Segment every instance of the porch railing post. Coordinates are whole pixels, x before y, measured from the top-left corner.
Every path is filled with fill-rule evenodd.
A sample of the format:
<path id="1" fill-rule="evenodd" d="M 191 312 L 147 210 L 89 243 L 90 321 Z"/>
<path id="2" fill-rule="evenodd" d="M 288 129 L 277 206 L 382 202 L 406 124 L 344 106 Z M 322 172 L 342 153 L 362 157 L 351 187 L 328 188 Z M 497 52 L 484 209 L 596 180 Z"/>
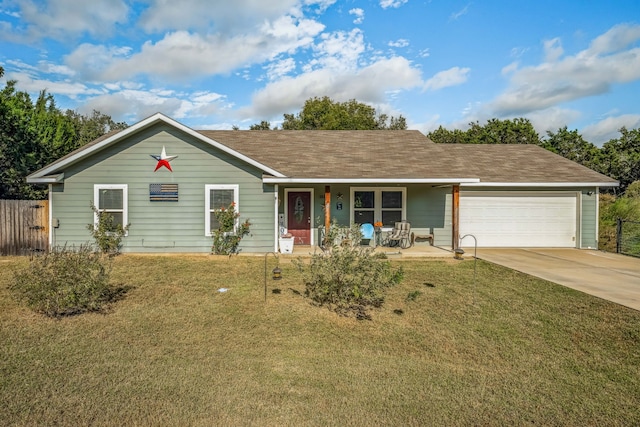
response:
<path id="1" fill-rule="evenodd" d="M 325 210 L 324 208 L 325 216 L 325 238 L 328 234 L 328 232 L 330 227 L 331 219 L 330 215 L 331 201 L 330 186 L 325 186 Z"/>

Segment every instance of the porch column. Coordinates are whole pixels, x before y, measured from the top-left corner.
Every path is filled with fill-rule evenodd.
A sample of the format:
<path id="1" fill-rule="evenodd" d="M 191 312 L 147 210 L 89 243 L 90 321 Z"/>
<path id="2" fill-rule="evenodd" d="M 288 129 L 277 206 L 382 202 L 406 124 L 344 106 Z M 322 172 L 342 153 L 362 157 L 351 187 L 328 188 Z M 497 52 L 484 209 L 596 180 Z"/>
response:
<path id="1" fill-rule="evenodd" d="M 452 191 L 452 249 L 454 250 L 458 248 L 459 242 L 459 214 L 460 190 L 460 186 L 454 184 Z"/>
<path id="2" fill-rule="evenodd" d="M 327 236 L 330 226 L 331 220 L 330 215 L 331 201 L 330 190 L 330 186 L 325 186 L 325 210 L 324 208 L 325 214 L 325 237 Z"/>

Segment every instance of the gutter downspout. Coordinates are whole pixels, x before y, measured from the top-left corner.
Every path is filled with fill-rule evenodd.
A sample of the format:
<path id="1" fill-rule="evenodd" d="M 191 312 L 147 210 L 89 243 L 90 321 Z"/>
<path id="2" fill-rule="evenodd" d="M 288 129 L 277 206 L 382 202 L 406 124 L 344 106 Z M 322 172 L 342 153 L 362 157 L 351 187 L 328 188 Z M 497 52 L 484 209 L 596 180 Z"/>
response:
<path id="1" fill-rule="evenodd" d="M 278 253 L 279 235 L 279 226 L 280 228 L 279 221 L 278 209 L 279 201 L 279 186 L 277 183 L 274 187 L 274 224 L 275 222 L 274 229 L 274 243 L 273 252 Z"/>

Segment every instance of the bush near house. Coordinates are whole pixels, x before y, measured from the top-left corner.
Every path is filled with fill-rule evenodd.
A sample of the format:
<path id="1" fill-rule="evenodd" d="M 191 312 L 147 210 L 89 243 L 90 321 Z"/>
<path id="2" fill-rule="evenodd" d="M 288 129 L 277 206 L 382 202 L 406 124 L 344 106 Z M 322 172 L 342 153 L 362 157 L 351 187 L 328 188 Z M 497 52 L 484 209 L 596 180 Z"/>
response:
<path id="1" fill-rule="evenodd" d="M 381 307 L 384 302 L 386 289 L 397 284 L 402 280 L 403 272 L 401 267 L 393 269 L 383 253 L 374 254 L 372 248 L 360 246 L 361 236 L 359 226 L 341 227 L 333 222 L 327 235 L 327 241 L 330 245 L 321 253 L 312 255 L 308 265 L 299 259 L 295 262 L 303 275 L 303 281 L 305 285 L 305 296 L 311 299 L 315 305 L 325 306 L 343 316 L 353 316 L 359 319 L 371 320 L 370 309 Z M 338 245 L 337 236 L 342 236 L 344 240 Z"/>
<path id="2" fill-rule="evenodd" d="M 640 180 L 630 184 L 624 194 L 618 197 L 610 194 L 600 194 L 599 249 L 611 252 L 616 252 L 617 226 L 618 219 L 637 222 L 640 221 Z M 636 236 L 627 236 L 628 238 L 640 240 L 640 235 Z"/>
<path id="3" fill-rule="evenodd" d="M 231 203 L 228 207 L 223 207 L 215 211 L 214 214 L 218 225 L 217 229 L 212 230 L 212 235 L 213 241 L 212 248 L 212 252 L 217 255 L 231 255 L 239 253 L 239 244 L 242 239 L 250 233 L 251 222 L 247 219 L 239 224 L 240 213 L 235 210 L 235 203 Z"/>
<path id="4" fill-rule="evenodd" d="M 124 226 L 115 222 L 115 218 L 107 212 L 98 210 L 93 203 L 90 203 L 90 207 L 98 219 L 97 224 L 87 224 L 87 228 L 90 232 L 98 249 L 104 254 L 115 255 L 119 254 L 122 246 L 122 240 L 125 236 L 131 224 Z"/>
<path id="5" fill-rule="evenodd" d="M 111 265 L 110 261 L 99 253 L 93 251 L 87 246 L 82 246 L 77 249 L 63 247 L 33 258 L 28 267 L 16 273 L 13 282 L 9 288 L 17 299 L 25 302 L 32 310 L 50 317 L 59 317 L 78 314 L 85 312 L 100 311 L 109 303 L 114 301 L 123 294 L 124 289 L 113 287 L 109 284 Z"/>

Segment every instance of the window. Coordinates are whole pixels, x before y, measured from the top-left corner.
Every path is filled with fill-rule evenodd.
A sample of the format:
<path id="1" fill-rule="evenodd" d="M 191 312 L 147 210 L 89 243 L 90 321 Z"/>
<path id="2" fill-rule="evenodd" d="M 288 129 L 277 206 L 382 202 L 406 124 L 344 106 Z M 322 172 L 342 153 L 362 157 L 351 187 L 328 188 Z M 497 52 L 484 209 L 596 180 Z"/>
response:
<path id="1" fill-rule="evenodd" d="M 205 236 L 211 236 L 211 230 L 217 229 L 219 225 L 215 217 L 215 212 L 223 208 L 228 208 L 231 203 L 235 203 L 236 208 L 236 212 L 238 212 L 238 195 L 239 185 L 205 185 Z"/>
<path id="2" fill-rule="evenodd" d="M 406 188 L 352 188 L 352 222 L 360 224 L 382 221 L 385 227 L 393 227 L 396 222 L 406 219 Z"/>
<path id="3" fill-rule="evenodd" d="M 353 222 L 360 224 L 369 223 L 373 224 L 375 221 L 375 191 L 359 191 L 354 191 L 354 198 L 353 207 L 354 218 Z"/>
<path id="4" fill-rule="evenodd" d="M 114 223 L 125 227 L 128 223 L 128 186 L 125 184 L 96 184 L 94 187 L 94 204 L 99 211 L 109 213 L 114 219 Z M 97 225 L 98 221 L 97 214 L 94 218 L 94 224 Z"/>

